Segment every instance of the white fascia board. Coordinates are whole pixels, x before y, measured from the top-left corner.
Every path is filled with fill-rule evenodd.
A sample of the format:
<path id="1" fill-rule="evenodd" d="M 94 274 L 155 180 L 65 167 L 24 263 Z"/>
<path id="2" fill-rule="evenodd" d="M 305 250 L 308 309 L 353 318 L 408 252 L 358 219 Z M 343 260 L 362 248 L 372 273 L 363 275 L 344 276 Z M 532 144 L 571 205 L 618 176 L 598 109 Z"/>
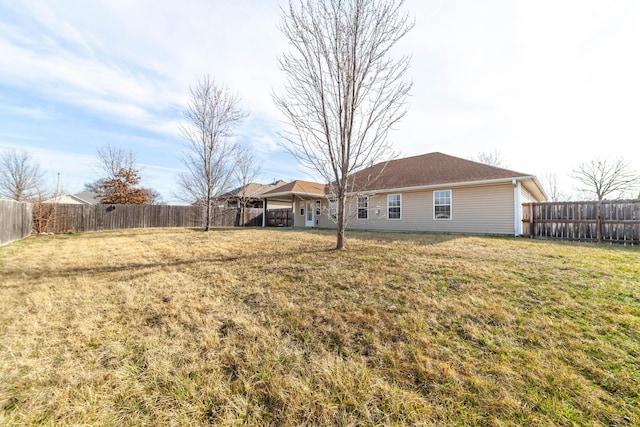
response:
<path id="1" fill-rule="evenodd" d="M 288 196 L 288 197 L 295 196 L 313 198 L 324 198 L 329 197 L 325 194 L 309 193 L 294 192 L 288 191 L 290 192 L 274 193 L 260 196 L 259 199 L 266 199 L 283 197 Z"/>

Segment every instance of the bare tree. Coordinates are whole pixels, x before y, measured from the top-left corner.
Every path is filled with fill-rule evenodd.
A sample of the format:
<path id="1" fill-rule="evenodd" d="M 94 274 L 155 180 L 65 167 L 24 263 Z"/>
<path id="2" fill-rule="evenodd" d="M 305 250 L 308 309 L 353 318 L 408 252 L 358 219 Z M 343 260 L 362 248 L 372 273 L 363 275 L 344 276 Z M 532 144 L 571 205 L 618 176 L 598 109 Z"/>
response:
<path id="1" fill-rule="evenodd" d="M 0 154 L 0 196 L 18 201 L 23 201 L 35 198 L 39 194 L 39 190 L 42 185 L 43 173 L 38 162 L 26 151 L 6 150 Z"/>
<path id="2" fill-rule="evenodd" d="M 56 182 L 55 189 L 39 187 L 38 186 L 37 193 L 30 201 L 33 206 L 33 225 L 34 229 L 37 234 L 44 234 L 48 232 L 51 224 L 55 222 L 58 205 L 60 204 L 61 198 L 64 191 L 60 185 L 60 175 L 58 172 Z"/>
<path id="3" fill-rule="evenodd" d="M 554 173 L 547 173 L 542 176 L 542 181 L 545 188 L 546 189 L 551 201 L 555 202 L 565 200 L 567 199 L 567 195 L 562 190 L 559 185 L 557 175 Z"/>
<path id="4" fill-rule="evenodd" d="M 640 182 L 640 175 L 633 170 L 629 162 L 621 158 L 613 162 L 606 159 L 599 159 L 580 164 L 578 168 L 573 171 L 573 177 L 585 186 L 579 190 L 589 193 L 594 194 L 600 202 L 608 196 L 613 195 L 617 197 L 622 197 L 625 193 L 633 190 Z M 602 203 L 597 203 L 597 216 L 598 220 L 597 235 L 598 242 L 603 242 L 602 217 Z"/>
<path id="5" fill-rule="evenodd" d="M 186 142 L 183 157 L 183 162 L 187 170 L 178 176 L 178 181 L 181 191 L 177 196 L 187 202 L 203 204 L 206 208 L 205 231 L 209 231 L 211 226 L 214 201 L 228 189 L 231 182 L 236 164 L 237 144 L 232 141 L 233 131 L 247 115 L 238 108 L 240 100 L 238 95 L 231 93 L 227 87 L 219 87 L 209 76 L 205 76 L 190 92 L 190 100 L 185 115 L 188 124 L 180 126 L 180 130 Z"/>
<path id="6" fill-rule="evenodd" d="M 478 153 L 475 159 L 477 161 L 488 165 L 502 168 L 506 168 L 508 166 L 497 149 L 494 149 L 488 152 L 482 152 Z"/>
<path id="7" fill-rule="evenodd" d="M 580 164 L 578 168 L 573 171 L 572 177 L 581 183 L 584 186 L 579 190 L 596 195 L 599 202 L 608 196 L 622 197 L 627 193 L 633 191 L 640 183 L 640 175 L 632 169 L 629 161 L 621 158 L 615 161 L 611 161 L 606 159 L 600 159 L 594 160 Z"/>
<path id="8" fill-rule="evenodd" d="M 117 176 L 121 170 L 139 170 L 135 154 L 130 150 L 125 150 L 106 143 L 105 145 L 97 149 L 97 157 L 99 166 L 104 179 L 112 179 Z"/>
<path id="9" fill-rule="evenodd" d="M 255 188 L 259 188 L 256 186 L 250 186 L 260 173 L 260 167 L 252 150 L 246 147 L 241 147 L 238 152 L 237 159 L 237 165 L 235 169 L 235 181 L 239 184 L 239 189 L 236 195 L 238 201 L 239 215 L 237 219 L 238 225 L 245 223 L 245 211 L 251 200 L 257 196 Z"/>
<path id="10" fill-rule="evenodd" d="M 348 219 L 346 211 L 347 197 L 353 195 L 353 184 L 349 179 L 350 175 L 365 167 L 392 157 L 391 146 L 387 139 L 389 131 L 406 113 L 406 98 L 412 86 L 411 82 L 402 80 L 410 64 L 410 58 L 405 56 L 397 60 L 389 59 L 389 53 L 394 46 L 415 25 L 406 14 L 401 13 L 402 0 L 289 0 L 287 10 L 283 9 L 282 31 L 293 50 L 279 58 L 279 66 L 286 75 L 287 82 L 284 96 L 274 95 L 274 102 L 287 118 L 287 129 L 281 133 L 287 148 L 303 166 L 319 173 L 330 185 L 331 196 L 337 203 L 336 221 L 337 235 L 336 249 L 344 249 L 344 235 Z"/>
<path id="11" fill-rule="evenodd" d="M 101 204 L 150 204 L 154 198 L 150 191 L 156 190 L 141 188 L 139 185 L 142 179 L 140 175 L 141 170 L 138 166 L 135 154 L 130 150 L 125 150 L 114 146 L 109 143 L 97 149 L 97 154 L 98 164 L 101 170 L 102 177 L 91 183 L 85 184 L 85 189 L 98 193 L 101 199 Z"/>

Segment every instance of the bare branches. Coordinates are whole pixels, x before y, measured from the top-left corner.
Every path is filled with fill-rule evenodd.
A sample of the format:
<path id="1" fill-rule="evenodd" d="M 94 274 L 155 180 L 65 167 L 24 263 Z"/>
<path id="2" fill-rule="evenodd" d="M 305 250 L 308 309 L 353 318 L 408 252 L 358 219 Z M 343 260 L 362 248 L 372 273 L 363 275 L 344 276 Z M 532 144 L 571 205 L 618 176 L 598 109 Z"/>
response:
<path id="1" fill-rule="evenodd" d="M 282 10 L 283 18 L 281 29 L 292 49 L 279 59 L 279 66 L 287 75 L 286 94 L 282 96 L 274 95 L 274 102 L 287 118 L 288 128 L 280 135 L 286 142 L 285 147 L 306 167 L 317 172 L 328 182 L 335 183 L 338 202 L 338 248 L 346 225 L 344 206 L 349 175 L 375 162 L 392 157 L 392 148 L 387 139 L 388 131 L 406 114 L 406 99 L 413 83 L 403 80 L 411 59 L 406 56 L 396 60 L 389 59 L 388 55 L 393 47 L 413 26 L 413 22 L 400 11 L 403 1 L 355 0 L 289 0 L 288 8 Z"/>
<path id="2" fill-rule="evenodd" d="M 584 163 L 574 170 L 572 177 L 584 185 L 580 190 L 590 193 L 595 194 L 599 201 L 610 195 L 622 196 L 626 192 L 634 190 L 640 183 L 640 175 L 631 168 L 631 163 L 621 158 L 614 162 L 604 159 L 599 159 Z"/>
<path id="3" fill-rule="evenodd" d="M 0 196 L 18 201 L 23 201 L 32 199 L 38 196 L 44 175 L 40 168 L 39 164 L 28 152 L 24 151 L 18 152 L 14 150 L 8 150 L 0 153 Z"/>
<path id="4" fill-rule="evenodd" d="M 137 165 L 136 157 L 132 151 L 118 148 L 110 144 L 107 144 L 97 149 L 97 155 L 98 163 L 104 176 L 93 183 L 85 184 L 85 188 L 94 191 L 100 195 L 102 204 L 150 204 L 152 199 L 149 192 L 154 190 L 140 188 L 139 185 L 141 181 L 140 173 L 140 169 Z"/>
<path id="5" fill-rule="evenodd" d="M 476 161 L 495 167 L 506 168 L 507 164 L 500 153 L 496 148 L 488 152 L 480 152 L 477 154 Z"/>
<path id="6" fill-rule="evenodd" d="M 205 204 L 207 211 L 206 231 L 210 229 L 212 206 L 215 199 L 228 190 L 236 163 L 237 144 L 231 140 L 235 128 L 247 116 L 238 107 L 240 100 L 239 96 L 230 92 L 228 88 L 218 86 L 209 76 L 205 76 L 190 92 L 190 100 L 185 115 L 188 124 L 181 126 L 180 130 L 185 140 L 185 150 L 183 154 L 183 162 L 187 170 L 178 176 L 178 183 L 181 189 L 180 198 L 191 203 L 200 203 Z"/>

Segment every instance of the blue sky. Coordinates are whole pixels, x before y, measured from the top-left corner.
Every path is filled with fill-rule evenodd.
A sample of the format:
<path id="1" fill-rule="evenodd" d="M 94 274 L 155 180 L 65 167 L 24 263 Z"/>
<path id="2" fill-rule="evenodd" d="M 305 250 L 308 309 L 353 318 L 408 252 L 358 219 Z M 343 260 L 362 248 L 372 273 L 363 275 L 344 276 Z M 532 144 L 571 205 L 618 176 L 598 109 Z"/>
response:
<path id="1" fill-rule="evenodd" d="M 279 91 L 284 77 L 277 67 L 276 57 L 288 48 L 278 28 L 280 17 L 277 0 L 193 0 L 180 2 L 157 0 L 27 1 L 0 1 L 0 149 L 15 148 L 30 151 L 53 181 L 58 172 L 67 192 L 81 191 L 84 184 L 100 177 L 95 165 L 96 149 L 108 143 L 134 152 L 143 171 L 144 184 L 159 191 L 167 201 L 174 202 L 175 176 L 181 169 L 182 142 L 178 130 L 191 86 L 206 73 L 240 94 L 242 108 L 250 114 L 238 131 L 237 140 L 252 147 L 262 163 L 262 182 L 311 178 L 277 143 L 282 117 L 273 104 L 270 93 Z M 399 154 L 414 155 L 437 151 L 466 158 L 497 149 L 510 169 L 541 176 L 554 172 L 567 193 L 574 191 L 575 184 L 567 175 L 581 163 L 597 158 L 626 158 L 640 171 L 640 2 L 635 0 L 517 1 L 406 0 L 405 9 L 416 18 L 416 28 L 399 44 L 396 54 L 412 54 L 412 65 L 408 77 L 415 81 L 408 114 L 390 136 Z"/>

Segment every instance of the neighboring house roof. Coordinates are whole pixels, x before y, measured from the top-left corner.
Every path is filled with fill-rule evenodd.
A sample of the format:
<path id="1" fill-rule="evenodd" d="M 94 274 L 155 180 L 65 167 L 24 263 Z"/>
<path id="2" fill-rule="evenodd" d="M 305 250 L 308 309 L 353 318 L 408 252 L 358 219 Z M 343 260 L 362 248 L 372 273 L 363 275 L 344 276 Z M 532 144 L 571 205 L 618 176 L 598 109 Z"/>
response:
<path id="1" fill-rule="evenodd" d="M 89 191 L 85 191 L 83 192 L 77 193 L 73 195 L 75 197 L 87 203 L 88 204 L 99 204 L 101 200 L 101 198 L 99 194 L 94 192 Z"/>
<path id="2" fill-rule="evenodd" d="M 271 191 L 280 187 L 287 184 L 282 180 L 278 180 L 278 181 L 268 184 L 250 183 L 242 187 L 237 188 L 226 193 L 221 196 L 221 198 L 230 198 L 237 197 L 242 195 L 254 197 L 257 197 L 267 192 Z"/>
<path id="3" fill-rule="evenodd" d="M 94 205 L 100 203 L 100 196 L 96 193 L 88 191 L 75 194 L 67 194 L 56 197 L 45 201 L 45 203 L 72 204 L 77 204 Z"/>
<path id="4" fill-rule="evenodd" d="M 326 191 L 326 185 L 308 181 L 296 180 L 269 191 L 262 194 L 263 199 L 267 197 L 272 198 L 295 195 L 305 195 L 314 196 L 325 195 Z"/>

